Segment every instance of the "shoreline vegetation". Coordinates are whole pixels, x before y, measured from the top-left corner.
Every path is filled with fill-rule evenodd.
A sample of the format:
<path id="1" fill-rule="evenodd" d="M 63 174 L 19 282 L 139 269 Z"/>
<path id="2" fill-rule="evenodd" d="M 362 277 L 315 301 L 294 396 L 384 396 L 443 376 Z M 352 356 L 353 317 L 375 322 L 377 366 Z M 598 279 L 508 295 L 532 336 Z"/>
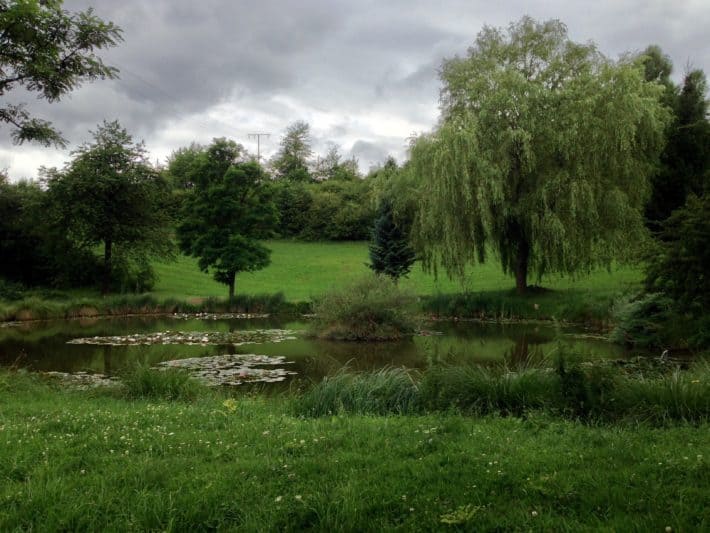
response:
<path id="1" fill-rule="evenodd" d="M 612 309 L 617 299 L 640 290 L 641 271 L 635 267 L 617 267 L 613 273 L 601 269 L 579 278 L 550 277 L 540 281 L 545 289 L 531 289 L 526 296 L 516 295 L 511 279 L 501 273 L 497 264 L 489 263 L 471 269 L 468 283 L 462 284 L 441 274 L 437 277 L 424 272 L 418 263 L 409 276 L 398 284 L 418 299 L 418 313 L 430 317 L 504 321 L 511 320 L 549 320 L 586 325 L 601 330 L 609 329 Z M 213 280 L 209 274 L 201 272 L 192 258 L 180 256 L 173 263 L 153 263 L 157 276 L 157 283 L 151 292 L 140 294 L 119 294 L 100 297 L 97 292 L 38 288 L 18 292 L 10 299 L 0 297 L 0 322 L 144 314 L 215 312 L 230 312 L 224 286 Z M 270 241 L 266 245 L 273 250 L 273 263 L 262 271 L 238 276 L 233 310 L 238 312 L 284 314 L 306 314 L 312 312 L 312 303 L 333 289 L 343 287 L 367 274 L 367 242 L 318 242 Z M 284 286 L 283 280 L 293 280 Z"/>
<path id="2" fill-rule="evenodd" d="M 283 294 L 263 295 L 236 295 L 234 304 L 230 306 L 227 300 L 213 297 L 181 300 L 173 298 L 159 299 L 150 294 L 144 294 L 111 296 L 104 298 L 79 297 L 45 298 L 33 296 L 14 301 L 0 300 L 0 322 L 29 322 L 62 319 L 103 318 L 135 316 L 166 315 L 178 313 L 196 314 L 203 313 L 275 314 L 291 315 L 296 314 L 312 314 L 314 302 L 308 301 L 289 302 L 283 299 Z M 600 331 L 607 331 L 611 326 L 611 300 L 607 312 L 600 306 L 583 306 L 579 307 L 559 305 L 555 310 L 563 314 L 548 314 L 540 311 L 536 305 L 516 296 L 511 292 L 508 299 L 506 293 L 448 294 L 418 297 L 419 314 L 427 319 L 493 322 L 556 322 L 572 325 L 584 325 Z M 564 294 L 559 294 L 559 300 L 563 300 Z"/>

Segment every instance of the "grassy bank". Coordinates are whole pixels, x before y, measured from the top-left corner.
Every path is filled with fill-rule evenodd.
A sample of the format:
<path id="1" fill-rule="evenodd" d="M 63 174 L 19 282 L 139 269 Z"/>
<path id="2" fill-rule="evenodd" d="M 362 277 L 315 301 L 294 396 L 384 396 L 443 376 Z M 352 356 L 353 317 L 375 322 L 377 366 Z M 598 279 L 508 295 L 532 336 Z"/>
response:
<path id="1" fill-rule="evenodd" d="M 244 313 L 296 314 L 306 312 L 310 309 L 309 303 L 287 302 L 281 293 L 264 295 L 257 294 L 253 295 L 244 294 L 236 296 L 234 304 L 230 306 L 226 300 L 215 298 L 181 300 L 173 298 L 160 299 L 152 294 L 132 295 L 118 295 L 101 298 L 96 296 L 81 296 L 69 294 L 56 297 L 32 296 L 16 301 L 0 301 L 0 321 L 20 321 L 54 319 L 88 318 L 106 316 L 144 315 L 174 313 L 224 313 L 229 312 Z"/>
<path id="2" fill-rule="evenodd" d="M 334 415 L 317 418 L 296 418 L 289 399 L 242 396 L 227 400 L 219 393 L 204 392 L 192 401 L 129 399 L 109 393 L 61 391 L 24 375 L 2 373 L 0 383 L 0 530 L 193 530 L 222 529 L 265 530 L 380 531 L 384 529 L 433 530 L 456 527 L 481 531 L 520 530 L 651 530 L 696 531 L 710 528 L 710 513 L 706 505 L 710 484 L 708 425 L 674 425 L 660 429 L 638 424 L 592 426 L 539 414 L 528 418 L 464 417 L 453 412 L 411 416 Z"/>
<path id="3" fill-rule="evenodd" d="M 578 278 L 547 277 L 539 282 L 549 290 L 534 290 L 523 298 L 511 291 L 512 280 L 501 272 L 495 261 L 472 269 L 466 283 L 449 279 L 443 274 L 437 279 L 416 265 L 410 277 L 400 283 L 404 289 L 422 297 L 421 308 L 424 313 L 437 316 L 494 319 L 555 319 L 604 325 L 609 319 L 611 307 L 620 294 L 638 289 L 641 275 L 638 269 L 629 267 L 619 268 L 613 272 L 599 271 Z M 243 312 L 271 312 L 306 311 L 311 300 L 334 288 L 339 288 L 368 273 L 367 242 L 311 243 L 272 240 L 269 244 L 273 251 L 272 264 L 260 272 L 239 274 L 237 282 L 237 310 Z M 19 301 L 0 301 L 0 321 L 106 315 L 142 314 L 171 312 L 226 311 L 226 287 L 214 281 L 210 275 L 200 272 L 194 259 L 181 256 L 175 262 L 154 264 L 159 279 L 154 291 L 145 295 L 111 296 L 103 299 L 95 292 L 85 290 L 64 292 L 52 291 L 36 291 L 29 297 Z"/>

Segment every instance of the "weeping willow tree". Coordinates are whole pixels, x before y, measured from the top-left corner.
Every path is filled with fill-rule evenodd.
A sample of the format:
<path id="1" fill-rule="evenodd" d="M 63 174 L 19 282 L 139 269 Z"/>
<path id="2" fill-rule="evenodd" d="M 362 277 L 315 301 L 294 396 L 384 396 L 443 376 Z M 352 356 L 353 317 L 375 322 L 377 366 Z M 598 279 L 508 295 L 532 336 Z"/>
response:
<path id="1" fill-rule="evenodd" d="M 441 118 L 435 131 L 412 140 L 409 168 L 417 184 L 420 208 L 412 233 L 427 268 L 435 270 L 442 265 L 450 275 L 463 276 L 467 265 L 484 261 L 490 249 L 500 258 L 504 272 L 514 275 L 518 292 L 526 292 L 529 276 L 557 272 L 573 274 L 612 262 L 644 234 L 641 212 L 650 192 L 649 178 L 655 171 L 669 113 L 659 102 L 664 87 L 644 80 L 643 65 L 628 58 L 615 62 L 604 57 L 593 45 L 570 42 L 564 24 L 555 20 L 539 23 L 527 17 L 503 30 L 485 26 L 466 56 L 447 60 L 442 65 Z"/>

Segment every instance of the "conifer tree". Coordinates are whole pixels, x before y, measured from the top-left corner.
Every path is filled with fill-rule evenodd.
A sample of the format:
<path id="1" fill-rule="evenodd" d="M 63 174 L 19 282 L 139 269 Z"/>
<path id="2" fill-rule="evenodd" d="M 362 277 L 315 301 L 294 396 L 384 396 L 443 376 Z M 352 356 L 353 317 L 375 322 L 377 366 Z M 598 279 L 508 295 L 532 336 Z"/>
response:
<path id="1" fill-rule="evenodd" d="M 384 198 L 380 203 L 373 230 L 372 240 L 368 250 L 371 262 L 368 266 L 376 273 L 387 275 L 395 281 L 409 273 L 416 258 L 415 252 L 410 245 L 407 235 L 396 223 L 391 202 Z"/>

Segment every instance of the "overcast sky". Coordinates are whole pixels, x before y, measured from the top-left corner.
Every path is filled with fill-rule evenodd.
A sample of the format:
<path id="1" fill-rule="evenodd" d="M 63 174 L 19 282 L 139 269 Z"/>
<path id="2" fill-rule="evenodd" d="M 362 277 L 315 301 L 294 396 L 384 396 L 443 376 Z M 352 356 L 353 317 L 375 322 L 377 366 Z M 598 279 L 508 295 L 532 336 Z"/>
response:
<path id="1" fill-rule="evenodd" d="M 430 130 L 438 117 L 438 68 L 444 58 L 464 53 L 484 24 L 502 27 L 526 14 L 538 19 L 558 18 L 568 26 L 570 37 L 576 41 L 594 41 L 606 55 L 615 58 L 627 51 L 638 51 L 655 42 L 675 62 L 674 78 L 679 82 L 687 65 L 710 72 L 710 7 L 707 0 L 542 0 L 523 2 L 480 0 L 328 0 L 120 0 L 67 0 L 64 5 L 70 12 L 93 6 L 98 17 L 115 22 L 124 30 L 124 43 L 101 54 L 107 63 L 120 68 L 120 80 L 89 82 L 54 105 L 23 95 L 34 115 L 51 120 L 70 142 L 70 149 L 90 139 L 89 131 L 104 119 L 118 119 L 136 138 L 144 140 L 153 160 L 162 162 L 174 150 L 192 142 L 209 143 L 213 137 L 230 137 L 256 153 L 256 142 L 248 138 L 248 133 L 270 133 L 272 137 L 262 140 L 262 155 L 272 156 L 287 125 L 299 119 L 310 123 L 316 152 L 324 154 L 330 141 L 339 145 L 344 156 L 356 156 L 363 171 L 392 154 L 401 161 L 405 155 L 407 138 L 414 133 Z M 38 166 L 62 166 L 69 152 L 35 145 L 12 146 L 8 128 L 0 125 L 0 169 L 6 168 L 12 179 L 36 178 Z"/>

